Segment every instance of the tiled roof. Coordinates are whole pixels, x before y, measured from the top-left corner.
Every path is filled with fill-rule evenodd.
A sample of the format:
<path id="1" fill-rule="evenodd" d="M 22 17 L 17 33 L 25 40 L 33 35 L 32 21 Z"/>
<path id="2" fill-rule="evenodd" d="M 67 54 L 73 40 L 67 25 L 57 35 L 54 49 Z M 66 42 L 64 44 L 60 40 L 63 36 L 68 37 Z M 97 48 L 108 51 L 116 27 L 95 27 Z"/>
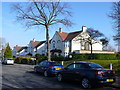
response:
<path id="1" fill-rule="evenodd" d="M 20 46 L 16 46 L 13 48 L 15 48 L 18 53 L 22 47 Z"/>
<path id="2" fill-rule="evenodd" d="M 62 39 L 63 40 L 65 40 L 67 37 L 69 33 L 57 31 L 57 32 L 60 36 Z"/>
<path id="3" fill-rule="evenodd" d="M 32 44 L 34 48 L 35 48 L 46 42 L 47 41 L 30 41 Z"/>
<path id="4" fill-rule="evenodd" d="M 47 41 L 41 41 L 38 43 L 39 44 L 35 46 L 35 48 L 41 45 Z"/>
<path id="5" fill-rule="evenodd" d="M 30 41 L 34 48 L 41 42 L 39 41 Z"/>
<path id="6" fill-rule="evenodd" d="M 24 47 L 20 46 L 16 46 L 14 47 L 18 53 L 19 52 L 22 50 L 27 48 L 27 46 L 22 46 Z"/>
<path id="7" fill-rule="evenodd" d="M 71 40 L 81 33 L 83 31 L 78 31 L 69 33 L 57 31 L 57 32 L 64 42 L 64 40 L 68 40 L 67 41 Z"/>

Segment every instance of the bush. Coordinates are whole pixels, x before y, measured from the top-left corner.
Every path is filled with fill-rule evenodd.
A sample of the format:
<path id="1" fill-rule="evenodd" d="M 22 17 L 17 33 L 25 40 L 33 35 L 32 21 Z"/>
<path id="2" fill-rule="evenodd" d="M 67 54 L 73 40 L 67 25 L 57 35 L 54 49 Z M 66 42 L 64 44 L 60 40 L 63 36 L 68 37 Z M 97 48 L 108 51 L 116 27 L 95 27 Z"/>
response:
<path id="1" fill-rule="evenodd" d="M 16 57 L 15 59 L 15 63 L 22 64 L 28 64 L 28 63 L 31 58 L 32 57 Z"/>
<path id="2" fill-rule="evenodd" d="M 40 54 L 36 54 L 35 56 L 36 60 L 36 64 L 37 64 L 42 61 L 45 60 L 47 60 L 47 57 Z"/>
<path id="3" fill-rule="evenodd" d="M 51 58 L 52 61 L 64 61 L 66 59 L 62 56 L 52 55 Z"/>

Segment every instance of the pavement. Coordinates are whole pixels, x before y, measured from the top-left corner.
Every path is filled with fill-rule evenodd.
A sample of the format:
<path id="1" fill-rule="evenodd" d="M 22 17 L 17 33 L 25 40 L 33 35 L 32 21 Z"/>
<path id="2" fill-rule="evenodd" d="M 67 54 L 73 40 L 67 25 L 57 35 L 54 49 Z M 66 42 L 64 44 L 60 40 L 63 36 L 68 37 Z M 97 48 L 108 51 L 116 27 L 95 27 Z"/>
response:
<path id="1" fill-rule="evenodd" d="M 120 76 L 116 76 L 116 81 L 113 85 L 112 83 L 112 86 L 117 88 L 120 89 Z"/>

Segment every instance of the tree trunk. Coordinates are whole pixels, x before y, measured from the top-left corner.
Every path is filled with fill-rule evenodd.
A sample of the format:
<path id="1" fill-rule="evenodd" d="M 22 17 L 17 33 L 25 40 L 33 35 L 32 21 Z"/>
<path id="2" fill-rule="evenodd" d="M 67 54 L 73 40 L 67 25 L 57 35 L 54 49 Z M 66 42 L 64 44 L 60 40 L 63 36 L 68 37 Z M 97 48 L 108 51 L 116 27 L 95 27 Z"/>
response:
<path id="1" fill-rule="evenodd" d="M 47 48 L 47 57 L 48 61 L 51 61 L 50 52 L 50 47 L 49 34 L 48 25 L 45 26 L 46 30 L 46 36 Z"/>
<path id="2" fill-rule="evenodd" d="M 92 44 L 90 44 L 91 48 L 91 60 L 93 58 L 92 53 L 93 53 L 92 50 Z"/>

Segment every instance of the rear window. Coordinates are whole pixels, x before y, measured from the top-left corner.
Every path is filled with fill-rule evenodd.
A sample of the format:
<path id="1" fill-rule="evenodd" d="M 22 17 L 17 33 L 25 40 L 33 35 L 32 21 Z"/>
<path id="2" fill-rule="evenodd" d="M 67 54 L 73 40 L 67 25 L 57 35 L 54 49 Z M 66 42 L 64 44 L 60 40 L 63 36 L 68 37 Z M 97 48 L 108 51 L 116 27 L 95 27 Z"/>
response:
<path id="1" fill-rule="evenodd" d="M 91 68 L 103 68 L 101 65 L 93 63 L 88 63 L 87 65 Z"/>
<path id="2" fill-rule="evenodd" d="M 50 62 L 51 65 L 56 66 L 62 66 L 62 64 L 57 62 Z"/>

